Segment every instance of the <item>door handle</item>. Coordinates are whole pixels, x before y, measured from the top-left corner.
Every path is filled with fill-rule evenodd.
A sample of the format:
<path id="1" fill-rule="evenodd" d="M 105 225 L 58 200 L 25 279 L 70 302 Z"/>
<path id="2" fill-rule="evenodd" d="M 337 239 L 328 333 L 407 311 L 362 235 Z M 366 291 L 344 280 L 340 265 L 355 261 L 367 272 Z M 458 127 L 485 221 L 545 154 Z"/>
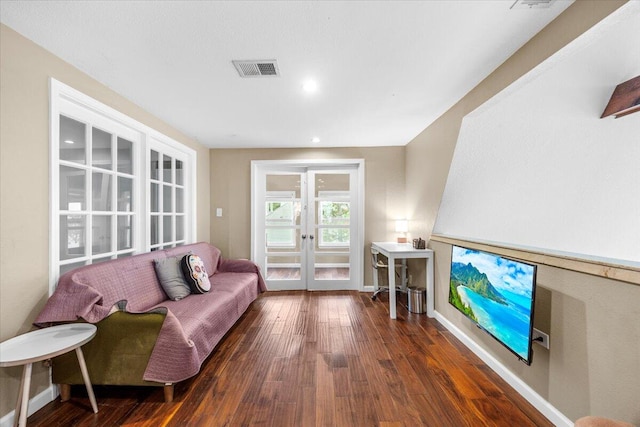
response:
<path id="1" fill-rule="evenodd" d="M 312 241 L 314 239 L 314 235 L 310 235 L 309 237 Z"/>
<path id="2" fill-rule="evenodd" d="M 301 237 L 302 239 L 306 239 L 307 235 L 306 237 L 306 234 L 302 234 Z"/>

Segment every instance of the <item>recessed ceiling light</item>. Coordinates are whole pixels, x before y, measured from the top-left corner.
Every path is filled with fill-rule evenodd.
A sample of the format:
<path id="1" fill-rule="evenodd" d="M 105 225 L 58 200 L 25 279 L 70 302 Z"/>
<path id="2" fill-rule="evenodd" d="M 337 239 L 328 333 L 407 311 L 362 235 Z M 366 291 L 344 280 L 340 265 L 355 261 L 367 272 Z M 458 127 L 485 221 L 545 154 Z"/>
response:
<path id="1" fill-rule="evenodd" d="M 70 144 L 74 144 L 74 141 L 72 140 L 66 139 L 68 140 L 64 140 L 65 143 Z"/>
<path id="2" fill-rule="evenodd" d="M 318 137 L 313 137 L 311 141 L 313 143 L 318 143 L 320 142 L 320 138 Z"/>
<path id="3" fill-rule="evenodd" d="M 317 91 L 318 87 L 317 82 L 314 80 L 309 79 L 304 82 L 302 86 L 303 90 L 308 93 L 313 93 Z"/>

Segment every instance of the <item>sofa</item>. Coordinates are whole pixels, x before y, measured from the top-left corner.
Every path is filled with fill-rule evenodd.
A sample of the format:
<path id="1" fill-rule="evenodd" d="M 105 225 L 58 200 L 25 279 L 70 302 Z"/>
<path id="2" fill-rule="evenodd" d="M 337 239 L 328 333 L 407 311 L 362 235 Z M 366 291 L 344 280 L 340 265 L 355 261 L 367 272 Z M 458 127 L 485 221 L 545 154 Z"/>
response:
<path id="1" fill-rule="evenodd" d="M 224 336 L 266 287 L 258 266 L 249 260 L 222 259 L 220 250 L 207 243 L 196 243 L 80 267 L 61 276 L 55 290 L 34 322 L 39 327 L 68 322 L 89 322 L 97 325 L 97 333 L 93 340 L 82 347 L 92 383 L 106 385 L 163 386 L 165 401 L 172 401 L 174 384 L 196 375 L 204 361 Z M 204 265 L 210 284 L 209 292 L 190 294 L 178 300 L 170 299 L 156 272 L 156 264 L 164 259 L 179 259 L 188 253 L 197 255 Z M 52 359 L 52 381 L 60 386 L 62 400 L 69 399 L 70 384 L 83 384 L 77 360 L 72 353 Z"/>

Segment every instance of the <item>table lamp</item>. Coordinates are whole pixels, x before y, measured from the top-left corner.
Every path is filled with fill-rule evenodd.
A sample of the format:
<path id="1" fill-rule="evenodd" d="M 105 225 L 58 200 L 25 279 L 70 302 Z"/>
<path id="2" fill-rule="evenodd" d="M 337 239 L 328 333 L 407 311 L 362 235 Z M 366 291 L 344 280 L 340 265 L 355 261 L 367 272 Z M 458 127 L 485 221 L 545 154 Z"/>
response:
<path id="1" fill-rule="evenodd" d="M 407 243 L 407 239 L 406 234 L 408 231 L 408 221 L 405 219 L 399 219 L 397 220 L 396 221 L 395 230 L 397 233 L 401 233 L 401 236 L 397 237 L 397 242 L 400 243 Z"/>

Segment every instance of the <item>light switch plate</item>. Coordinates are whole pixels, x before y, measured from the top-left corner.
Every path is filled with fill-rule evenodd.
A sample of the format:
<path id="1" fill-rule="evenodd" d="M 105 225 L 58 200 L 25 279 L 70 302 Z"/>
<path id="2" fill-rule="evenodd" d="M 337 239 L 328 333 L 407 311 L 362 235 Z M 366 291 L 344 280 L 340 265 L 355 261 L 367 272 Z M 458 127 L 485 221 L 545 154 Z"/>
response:
<path id="1" fill-rule="evenodd" d="M 222 217 L 222 208 L 216 208 L 216 216 L 218 217 Z"/>

